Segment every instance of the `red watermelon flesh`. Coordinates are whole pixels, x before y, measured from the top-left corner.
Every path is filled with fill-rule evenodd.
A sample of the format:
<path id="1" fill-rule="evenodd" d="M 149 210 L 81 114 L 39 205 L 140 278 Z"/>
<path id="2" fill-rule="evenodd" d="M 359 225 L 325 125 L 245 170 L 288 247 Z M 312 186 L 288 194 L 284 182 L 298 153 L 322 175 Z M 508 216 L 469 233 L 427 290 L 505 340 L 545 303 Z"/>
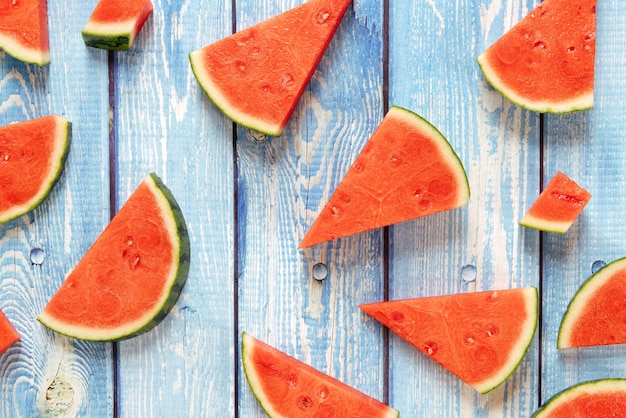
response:
<path id="1" fill-rule="evenodd" d="M 591 198 L 591 194 L 563 173 L 559 171 L 551 180 L 531 207 L 521 220 L 520 224 L 527 227 L 549 232 L 562 233 L 566 233 L 569 228 L 580 214 Z"/>
<path id="2" fill-rule="evenodd" d="M 522 20 L 479 56 L 478 61 L 487 81 L 514 103 L 534 111 L 559 113 L 587 109 L 593 106 L 596 19 L 596 0 L 544 0 Z"/>
<path id="3" fill-rule="evenodd" d="M 319 243 L 408 220 L 460 207 L 466 204 L 470 193 L 465 171 L 458 157 L 448 142 L 436 128 L 415 113 L 399 107 L 392 107 L 358 156 L 301 242 L 299 248 L 309 247 Z"/>
<path id="4" fill-rule="evenodd" d="M 13 57 L 22 61 L 39 65 L 47 65 L 50 61 L 47 7 L 47 0 L 24 0 L 14 1 L 6 0 L 0 8 L 0 48 Z"/>
<path id="5" fill-rule="evenodd" d="M 386 326 L 399 336 L 480 392 L 485 393 L 492 390 L 506 380 L 515 370 L 526 353 L 534 335 L 538 316 L 538 297 L 536 288 L 521 288 L 409 299 L 379 302 L 361 305 L 362 310 Z"/>
<path id="6" fill-rule="evenodd" d="M 580 383 L 566 389 L 551 398 L 533 414 L 531 418 L 566 418 L 583 417 L 587 418 L 598 417 L 622 417 L 626 408 L 626 379 L 602 379 Z"/>
<path id="7" fill-rule="evenodd" d="M 352 0 L 312 0 L 297 7 L 193 52 L 189 54 L 192 70 L 200 85 L 214 104 L 228 117 L 242 126 L 273 136 L 280 135 L 293 112 Z"/>
<path id="8" fill-rule="evenodd" d="M 4 353 L 7 349 L 20 340 L 19 334 L 4 313 L 0 309 L 0 354 Z"/>
<path id="9" fill-rule="evenodd" d="M 319 417 L 355 417 L 370 418 L 385 417 L 390 418 L 399 416 L 398 411 L 290 356 L 244 332 L 242 336 L 242 360 L 247 379 L 254 394 L 261 406 L 270 417 L 278 418 Z"/>

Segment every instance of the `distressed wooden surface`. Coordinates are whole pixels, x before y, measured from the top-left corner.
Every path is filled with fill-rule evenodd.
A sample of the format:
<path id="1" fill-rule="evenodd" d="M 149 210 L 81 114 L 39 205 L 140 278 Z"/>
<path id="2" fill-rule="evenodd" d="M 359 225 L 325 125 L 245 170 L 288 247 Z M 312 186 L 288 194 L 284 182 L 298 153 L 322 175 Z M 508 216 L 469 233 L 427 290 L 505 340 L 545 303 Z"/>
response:
<path id="1" fill-rule="evenodd" d="M 539 0 L 380 1 L 354 0 L 284 132 L 279 138 L 263 138 L 231 123 L 208 100 L 191 73 L 187 53 L 297 5 L 304 0 L 154 0 L 155 9 L 130 52 L 109 53 L 85 46 L 79 33 L 97 2 L 92 0 L 69 7 L 67 2 L 48 0 L 52 64 L 42 68 L 22 63 L 0 52 L 0 119 L 1 125 L 56 113 L 73 121 L 73 142 L 64 174 L 47 200 L 30 214 L 0 226 L 0 306 L 21 333 L 23 339 L 0 358 L 0 416 L 5 417 L 60 416 L 196 417 L 265 416 L 247 385 L 240 361 L 240 334 L 244 331 L 397 408 L 403 417 L 524 417 L 562 388 L 587 379 L 626 376 L 624 346 L 556 351 L 556 337 L 562 314 L 576 290 L 598 265 L 626 256 L 622 209 L 626 203 L 624 154 L 626 123 L 626 54 L 620 41 L 626 37 L 626 3 L 620 0 L 598 0 L 595 109 L 568 115 L 538 115 L 511 104 L 486 84 L 474 58 L 532 9 Z M 183 294 L 167 319 L 147 334 L 116 344 L 88 343 L 56 335 L 34 320 L 44 305 L 122 204 L 150 171 L 159 175 L 174 193 L 186 218 L 191 240 L 191 270 Z M 407 107 L 427 118 L 449 139 L 468 172 L 472 196 L 466 207 L 301 250 L 295 248 L 391 104 Z M 361 302 L 524 286 L 539 287 L 542 307 L 539 331 L 520 367 L 506 383 L 487 395 L 480 395 L 357 309 Z M 517 222 L 556 170 L 563 170 L 594 195 L 582 216 L 564 237 L 520 228 Z M 327 277 L 319 282 L 312 273 L 319 263 L 327 268 Z M 45 257 L 41 265 L 31 262 L 32 249 L 42 249 Z"/>

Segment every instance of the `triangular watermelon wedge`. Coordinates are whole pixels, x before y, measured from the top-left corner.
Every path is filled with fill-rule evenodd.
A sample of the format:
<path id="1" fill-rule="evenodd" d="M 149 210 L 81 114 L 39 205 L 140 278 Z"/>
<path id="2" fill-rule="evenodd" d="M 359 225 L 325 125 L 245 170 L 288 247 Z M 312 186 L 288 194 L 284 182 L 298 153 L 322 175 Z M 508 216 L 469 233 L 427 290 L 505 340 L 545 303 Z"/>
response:
<path id="1" fill-rule="evenodd" d="M 82 31 L 82 36 L 86 45 L 92 47 L 110 50 L 129 50 L 132 46 L 136 37 L 147 19 L 153 10 L 153 3 L 149 0 L 100 0 Z"/>
<path id="2" fill-rule="evenodd" d="M 418 115 L 406 109 L 395 106 L 390 109 L 349 170 L 301 242 L 299 248 L 309 247 L 330 240 L 460 207 L 467 203 L 470 193 L 468 181 L 463 165 L 447 140 L 435 127 Z"/>
<path id="3" fill-rule="evenodd" d="M 7 349 L 16 343 L 20 340 L 20 335 L 3 312 L 0 309 L 0 354 L 4 353 Z"/>
<path id="4" fill-rule="evenodd" d="M 379 302 L 360 305 L 362 310 L 389 328 L 399 336 L 481 393 L 487 393 L 500 385 L 515 371 L 525 355 L 534 336 L 538 318 L 538 295 L 536 287 L 479 292 Z"/>
<path id="5" fill-rule="evenodd" d="M 395 418 L 399 417 L 398 411 L 286 354 L 244 332 L 242 336 L 242 361 L 248 382 L 255 396 L 267 415 L 274 418 L 325 417 L 342 417 Z"/>
<path id="6" fill-rule="evenodd" d="M 604 418 L 624 416 L 626 409 L 626 379 L 620 378 L 605 378 L 578 383 L 565 389 L 553 396 L 534 412 L 531 418 Z"/>
<path id="7" fill-rule="evenodd" d="M 6 0 L 0 7 L 0 48 L 13 57 L 24 62 L 36 64 L 41 66 L 49 64 L 50 58 L 47 7 L 47 0 L 22 0 L 16 1 Z"/>
<path id="8" fill-rule="evenodd" d="M 240 125 L 268 135 L 280 136 L 328 46 L 352 0 L 312 0 L 295 8 L 225 38 L 189 54 L 191 67 L 198 82 L 209 98 L 225 115 Z"/>
<path id="9" fill-rule="evenodd" d="M 188 232 L 182 213 L 171 192 L 155 174 L 151 173 L 138 187 L 69 275 L 39 315 L 38 320 L 47 327 L 59 333 L 79 339 L 95 341 L 115 341 L 129 338 L 150 330 L 162 321 L 175 304 L 187 279 L 190 253 Z"/>
<path id="10" fill-rule="evenodd" d="M 593 108 L 596 19 L 596 0 L 544 0 L 517 24 L 478 57 L 478 62 L 487 81 L 511 101 L 525 108 L 538 112 L 562 113 Z"/>

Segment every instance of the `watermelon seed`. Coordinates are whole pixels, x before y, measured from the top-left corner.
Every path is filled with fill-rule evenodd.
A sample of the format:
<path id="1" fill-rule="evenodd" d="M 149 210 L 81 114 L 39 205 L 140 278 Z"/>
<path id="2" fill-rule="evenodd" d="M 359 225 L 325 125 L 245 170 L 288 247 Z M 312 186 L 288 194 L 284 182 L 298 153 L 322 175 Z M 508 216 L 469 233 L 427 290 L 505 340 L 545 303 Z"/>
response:
<path id="1" fill-rule="evenodd" d="M 298 407 L 303 410 L 306 410 L 312 406 L 313 404 L 312 399 L 307 396 L 301 396 L 298 401 Z"/>
<path id="2" fill-rule="evenodd" d="M 545 42 L 541 41 L 537 41 L 533 46 L 535 48 L 546 49 L 546 45 Z"/>
<path id="3" fill-rule="evenodd" d="M 267 135 L 262 133 L 257 132 L 252 130 L 248 130 L 247 132 L 247 136 L 254 142 L 261 143 L 261 142 L 265 142 L 267 138 Z"/>
<path id="4" fill-rule="evenodd" d="M 438 349 L 437 344 L 434 342 L 429 342 L 424 345 L 424 351 L 429 355 L 435 355 Z"/>
<path id="5" fill-rule="evenodd" d="M 475 339 L 471 336 L 466 336 L 464 340 L 465 344 L 469 346 L 473 346 L 475 342 Z"/>
<path id="6" fill-rule="evenodd" d="M 488 325 L 486 331 L 485 331 L 487 336 L 489 337 L 493 337 L 497 335 L 499 332 L 499 331 L 498 327 L 492 324 L 490 325 Z"/>
<path id="7" fill-rule="evenodd" d="M 329 390 L 327 386 L 323 385 L 325 386 L 321 386 L 318 393 L 319 397 L 319 398 L 323 400 L 327 398 L 329 394 Z"/>
<path id="8" fill-rule="evenodd" d="M 30 256 L 31 264 L 34 265 L 39 265 L 43 264 L 45 258 L 45 254 L 43 250 L 40 248 L 32 248 L 30 252 Z"/>
<path id="9" fill-rule="evenodd" d="M 317 16 L 316 20 L 318 24 L 322 24 L 326 23 L 329 17 L 330 17 L 330 13 L 327 11 L 320 11 L 317 15 Z"/>
<path id="10" fill-rule="evenodd" d="M 328 269 L 326 265 L 322 263 L 318 263 L 313 266 L 312 270 L 312 274 L 314 279 L 320 281 L 324 280 L 327 277 L 328 273 Z"/>
<path id="11" fill-rule="evenodd" d="M 605 266 L 607 264 L 602 260 L 598 260 L 594 261 L 591 268 L 592 272 L 592 274 L 594 274 L 599 270 Z"/>
<path id="12" fill-rule="evenodd" d="M 460 275 L 462 280 L 466 282 L 472 282 L 476 280 L 477 272 L 477 270 L 475 266 L 470 264 L 468 264 L 462 267 Z"/>
<path id="13" fill-rule="evenodd" d="M 575 49 L 575 46 L 570 46 L 567 48 L 567 52 L 571 52 L 570 53 L 575 51 L 576 47 Z"/>

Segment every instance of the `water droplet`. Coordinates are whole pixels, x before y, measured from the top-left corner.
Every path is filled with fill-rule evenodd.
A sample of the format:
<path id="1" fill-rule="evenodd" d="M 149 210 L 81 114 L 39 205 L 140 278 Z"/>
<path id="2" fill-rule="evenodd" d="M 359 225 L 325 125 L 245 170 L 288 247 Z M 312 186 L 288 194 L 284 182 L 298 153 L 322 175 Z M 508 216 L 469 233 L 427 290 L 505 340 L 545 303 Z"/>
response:
<path id="1" fill-rule="evenodd" d="M 68 382 L 57 377 L 55 378 L 46 391 L 46 408 L 51 412 L 61 412 L 66 410 L 73 404 L 74 392 L 72 385 Z"/>
<path id="2" fill-rule="evenodd" d="M 328 273 L 328 269 L 326 265 L 322 263 L 318 263 L 313 266 L 312 270 L 312 274 L 314 279 L 319 281 L 323 280 L 327 277 Z"/>
<path id="3" fill-rule="evenodd" d="M 317 15 L 316 20 L 318 24 L 325 24 L 330 16 L 330 14 L 328 11 L 322 10 Z"/>
<path id="4" fill-rule="evenodd" d="M 602 260 L 597 260 L 593 262 L 591 269 L 592 270 L 592 274 L 594 274 L 606 265 L 606 263 Z"/>
<path id="5" fill-rule="evenodd" d="M 469 264 L 462 267 L 460 275 L 462 280 L 466 282 L 472 282 L 476 280 L 477 272 L 477 268 L 473 265 Z"/>
<path id="6" fill-rule="evenodd" d="M 35 265 L 39 265 L 43 264 L 45 258 L 45 254 L 43 250 L 40 248 L 32 248 L 30 252 L 30 259 L 32 264 Z"/>
<path id="7" fill-rule="evenodd" d="M 414 197 L 419 198 L 422 194 L 423 193 L 422 189 L 415 189 L 413 192 Z"/>
<path id="8" fill-rule="evenodd" d="M 290 375 L 287 380 L 287 385 L 289 389 L 295 389 L 297 385 L 297 379 L 295 375 Z"/>
<path id="9" fill-rule="evenodd" d="M 395 155 L 391 155 L 389 159 L 390 165 L 393 167 L 397 167 L 401 165 L 402 161 L 402 160 L 399 156 Z"/>

